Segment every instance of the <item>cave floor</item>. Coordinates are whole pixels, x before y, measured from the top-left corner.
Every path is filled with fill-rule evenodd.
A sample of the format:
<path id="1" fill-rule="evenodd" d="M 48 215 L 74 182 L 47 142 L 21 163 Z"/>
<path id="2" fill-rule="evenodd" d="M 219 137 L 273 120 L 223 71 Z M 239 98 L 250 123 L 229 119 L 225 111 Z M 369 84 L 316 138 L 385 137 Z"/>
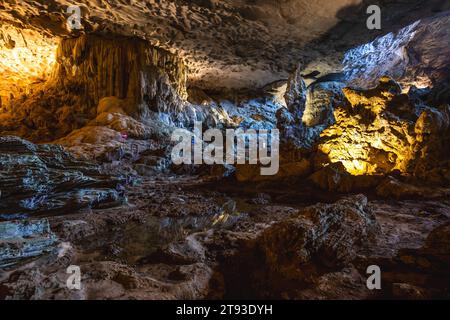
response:
<path id="1" fill-rule="evenodd" d="M 85 211 L 46 217 L 59 240 L 56 250 L 5 269 L 0 278 L 0 297 L 63 299 L 148 299 L 249 298 L 354 299 L 445 297 L 447 275 L 433 269 L 422 250 L 429 233 L 450 220 L 450 199 L 418 200 L 383 200 L 370 195 L 364 210 L 372 211 L 380 227 L 375 240 L 358 246 L 356 256 L 349 264 L 328 266 L 324 270 L 316 266 L 310 275 L 315 279 L 298 288 L 275 289 L 265 280 L 255 287 L 248 282 L 258 282 L 258 272 L 252 275 L 248 262 L 242 263 L 240 272 L 234 276 L 222 271 L 233 259 L 245 253 L 246 243 L 259 241 L 253 235 L 296 214 L 306 207 L 318 203 L 331 203 L 346 195 L 327 193 L 309 188 L 293 188 L 288 183 L 284 187 L 265 185 L 238 185 L 230 181 L 215 181 L 192 177 L 161 175 L 151 179 L 145 178 L 127 191 L 127 203 L 119 207 L 90 209 Z M 373 264 L 379 265 L 383 272 L 383 289 L 373 291 L 366 288 L 366 267 Z M 82 273 L 82 290 L 69 290 L 64 287 L 67 265 L 80 266 Z M 236 289 L 236 283 L 246 284 L 247 290 Z M 207 240 L 196 235 L 206 235 L 214 240 Z M 425 293 L 421 287 L 428 288 Z"/>

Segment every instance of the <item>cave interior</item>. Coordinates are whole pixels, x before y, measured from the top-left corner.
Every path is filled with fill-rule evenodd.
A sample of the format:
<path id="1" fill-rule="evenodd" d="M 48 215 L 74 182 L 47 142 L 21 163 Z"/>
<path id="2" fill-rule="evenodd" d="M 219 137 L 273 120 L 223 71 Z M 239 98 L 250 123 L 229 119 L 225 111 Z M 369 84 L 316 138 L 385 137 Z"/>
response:
<path id="1" fill-rule="evenodd" d="M 117 299 L 278 299 L 301 300 L 330 299 L 450 299 L 450 0 L 316 0 L 46 0 L 0 0 L 0 299 L 73 299 L 78 300 Z M 82 270 L 81 287 L 73 289 L 66 281 L 69 267 L 75 266 Z M 381 271 L 380 286 L 367 280 L 374 265 Z M 370 21 L 378 21 L 379 25 L 370 28 Z M 183 151 L 174 153 L 183 141 Z"/>

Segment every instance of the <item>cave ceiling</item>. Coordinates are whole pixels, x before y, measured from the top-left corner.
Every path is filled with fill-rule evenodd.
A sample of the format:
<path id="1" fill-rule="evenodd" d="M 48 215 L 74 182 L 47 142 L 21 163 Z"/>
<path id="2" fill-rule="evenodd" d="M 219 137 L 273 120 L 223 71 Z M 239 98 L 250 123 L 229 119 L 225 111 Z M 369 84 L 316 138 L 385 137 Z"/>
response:
<path id="1" fill-rule="evenodd" d="M 427 17 L 450 8 L 450 0 L 418 0 L 406 1 L 388 0 L 376 1 L 354 0 L 209 0 L 93 0 L 76 1 L 68 0 L 0 0 L 0 20 L 3 26 L 12 25 L 20 28 L 31 29 L 49 37 L 66 37 L 77 36 L 66 28 L 68 5 L 79 5 L 82 9 L 83 33 L 107 33 L 136 36 L 179 55 L 185 60 L 189 68 L 189 82 L 205 88 L 231 87 L 236 88 L 257 87 L 286 77 L 298 62 L 302 63 L 305 72 L 318 70 L 324 73 L 338 71 L 345 50 L 403 26 L 417 19 Z M 382 9 L 382 30 L 367 30 L 366 25 L 367 16 L 365 9 L 372 3 L 378 3 Z"/>

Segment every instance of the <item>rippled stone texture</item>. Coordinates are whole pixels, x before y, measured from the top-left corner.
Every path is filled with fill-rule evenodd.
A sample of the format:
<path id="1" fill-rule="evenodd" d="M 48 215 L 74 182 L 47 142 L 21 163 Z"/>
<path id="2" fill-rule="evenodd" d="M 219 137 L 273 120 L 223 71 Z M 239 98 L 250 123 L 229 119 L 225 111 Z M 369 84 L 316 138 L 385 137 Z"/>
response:
<path id="1" fill-rule="evenodd" d="M 245 1 L 239 0 L 160 0 L 125 1 L 95 0 L 48 0 L 44 2 L 29 0 L 10 0 L 2 3 L 0 21 L 34 28 L 45 34 L 55 36 L 73 36 L 65 26 L 69 15 L 65 14 L 67 5 L 81 5 L 83 33 L 100 32 L 130 36 L 135 35 L 165 49 L 175 51 L 187 61 L 191 71 L 189 79 L 202 87 L 231 87 L 244 88 L 260 86 L 288 75 L 299 60 L 311 71 L 319 69 L 325 73 L 335 71 L 340 67 L 341 56 L 349 48 L 371 40 L 374 35 L 384 34 L 419 19 L 433 15 L 437 10 L 449 10 L 448 1 L 436 0 L 413 0 L 409 1 L 391 0 L 378 0 L 383 12 L 382 30 L 367 30 L 366 25 L 368 1 L 352 0 L 284 0 Z"/>
<path id="2" fill-rule="evenodd" d="M 1 184 L 0 189 L 1 193 L 0 212 L 3 218 L 10 219 L 17 216 L 38 213 L 62 213 L 92 206 L 109 206 L 119 204 L 123 199 L 120 189 L 125 181 L 120 177 L 112 177 L 100 173 L 98 165 L 88 162 L 78 161 L 60 147 L 55 145 L 35 145 L 25 140 L 10 136 L 0 137 L 0 176 Z"/>

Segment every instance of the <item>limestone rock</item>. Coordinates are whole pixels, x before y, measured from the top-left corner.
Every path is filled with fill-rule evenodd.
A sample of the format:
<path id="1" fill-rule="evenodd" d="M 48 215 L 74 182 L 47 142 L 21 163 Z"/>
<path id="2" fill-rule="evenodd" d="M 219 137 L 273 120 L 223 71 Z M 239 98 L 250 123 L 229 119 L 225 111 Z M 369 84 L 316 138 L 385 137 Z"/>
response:
<path id="1" fill-rule="evenodd" d="M 75 130 L 67 136 L 58 140 L 54 141 L 54 143 L 60 145 L 80 159 L 101 159 L 108 153 L 114 153 L 113 159 L 120 160 L 120 149 L 123 149 L 125 140 L 121 133 L 112 129 L 102 126 L 87 126 L 80 129 Z"/>
<path id="2" fill-rule="evenodd" d="M 48 142 L 62 137 L 84 126 L 98 115 L 104 112 L 126 114 L 139 120 L 150 119 L 154 113 L 164 112 L 174 119 L 183 110 L 186 93 L 186 67 L 178 57 L 154 46 L 145 41 L 130 37 L 102 37 L 94 35 L 84 35 L 77 38 L 62 39 L 57 49 L 56 60 L 51 75 L 39 89 L 11 102 L 11 106 L 8 111 L 12 120 L 0 125 L 0 134 L 18 135 L 36 142 Z"/>
<path id="3" fill-rule="evenodd" d="M 62 40 L 58 48 L 57 61 L 52 81 L 65 85 L 72 82 L 81 86 L 85 95 L 86 103 L 96 106 L 102 98 L 114 96 L 128 100 L 124 111 L 131 115 L 137 113 L 139 103 L 146 102 L 150 108 L 162 109 L 170 107 L 158 105 L 163 97 L 167 96 L 165 92 L 161 92 L 166 86 L 173 86 L 176 92 L 182 97 L 186 97 L 186 70 L 182 62 L 175 56 L 165 51 L 152 46 L 145 42 L 134 38 L 123 37 L 119 39 L 113 39 L 91 35 L 85 35 L 78 38 Z M 166 101 L 168 105 L 175 101 Z M 78 67 L 72 71 L 74 65 Z M 101 79 L 112 79 L 107 81 Z M 166 84 L 161 83 L 165 80 Z"/>
<path id="4" fill-rule="evenodd" d="M 201 259 L 205 255 L 204 248 L 208 249 L 206 257 L 216 257 L 218 264 L 217 270 L 224 276 L 225 292 L 232 293 L 232 296 L 244 298 L 250 296 L 262 298 L 299 298 L 307 289 L 317 285 L 317 280 L 325 271 L 329 273 L 338 271 L 355 259 L 358 250 L 372 242 L 379 231 L 379 226 L 374 216 L 367 205 L 367 198 L 361 194 L 351 197 L 345 198 L 333 204 L 318 204 L 278 218 L 276 222 L 266 224 L 260 223 L 251 230 L 245 228 L 246 232 L 226 231 L 197 235 L 196 255 L 190 254 L 193 259 Z"/>
<path id="5" fill-rule="evenodd" d="M 372 174 L 383 174 L 398 170 L 404 173 L 414 174 L 414 167 L 419 165 L 428 169 L 439 160 L 444 162 L 446 150 L 441 141 L 447 141 L 441 137 L 448 136 L 448 121 L 447 111 L 427 106 L 417 106 L 409 99 L 408 95 L 401 93 L 401 88 L 394 80 L 384 76 L 377 87 L 366 91 L 347 88 L 342 89 L 348 102 L 341 105 L 334 110 L 335 124 L 324 130 L 318 143 L 318 149 L 321 153 L 316 156 L 316 165 L 329 162 L 342 162 L 348 172 L 355 175 Z M 424 139 L 421 132 L 429 130 L 426 134 L 426 142 L 422 143 Z"/>
<path id="6" fill-rule="evenodd" d="M 355 249 L 357 245 L 370 240 L 377 233 L 378 225 L 374 216 L 367 207 L 367 198 L 361 194 L 350 198 L 343 199 L 334 204 L 320 204 L 308 208 L 291 218 L 276 224 L 264 232 L 262 246 L 266 256 L 268 264 L 273 267 L 282 266 L 289 268 L 294 267 L 292 271 L 302 273 L 295 266 L 310 262 L 317 257 L 324 265 L 335 266 L 351 261 L 356 255 Z M 292 259 L 283 259 L 292 254 Z M 290 244 L 288 248 L 284 247 L 288 243 Z"/>
<path id="7" fill-rule="evenodd" d="M 432 231 L 428 237 L 425 244 L 423 250 L 426 254 L 431 255 L 440 262 L 441 265 L 443 265 L 443 269 L 450 267 L 450 258 L 449 254 L 450 246 L 450 223 L 446 223 Z"/>
<path id="8" fill-rule="evenodd" d="M 104 112 L 99 114 L 96 118 L 89 123 L 88 126 L 100 126 L 109 128 L 125 135 L 130 138 L 142 140 L 149 139 L 152 135 L 156 135 L 156 133 L 153 133 L 151 128 L 129 116 L 125 115 L 121 113 L 114 113 Z"/>
<path id="9" fill-rule="evenodd" d="M 8 266 L 28 258 L 39 256 L 45 252 L 53 249 L 57 239 L 55 234 L 51 232 L 48 220 L 43 218 L 42 220 L 26 221 L 28 220 L 5 222 L 0 222 L 0 268 Z"/>
<path id="10" fill-rule="evenodd" d="M 287 108 L 280 108 L 277 112 L 277 127 L 280 131 L 282 144 L 289 145 L 293 145 L 298 148 L 311 149 L 319 137 L 321 132 L 326 128 L 335 122 L 333 114 L 335 106 L 343 100 L 342 88 L 344 84 L 334 81 L 327 81 L 314 84 L 314 83 L 307 87 L 300 72 L 301 68 L 299 65 L 294 73 L 290 76 L 285 96 Z"/>
<path id="11" fill-rule="evenodd" d="M 364 190 L 376 186 L 382 178 L 381 176 L 354 176 L 348 173 L 341 162 L 336 163 L 333 163 L 313 173 L 313 174 L 307 178 L 314 183 L 318 187 L 324 190 L 343 192 L 349 192 L 357 190 Z"/>
<path id="12" fill-rule="evenodd" d="M 332 81 L 328 82 L 314 83 L 308 87 L 304 114 L 302 117 L 302 121 L 307 127 L 312 127 L 320 125 L 327 126 L 334 123 L 334 118 L 333 111 L 336 106 L 343 101 L 344 97 L 342 91 L 344 84 L 339 82 Z"/>
<path id="13" fill-rule="evenodd" d="M 118 189 L 124 182 L 123 178 L 104 175 L 99 172 L 99 167 L 93 163 L 76 160 L 72 155 L 64 151 L 61 146 L 49 145 L 36 145 L 16 137 L 0 137 L 0 176 L 2 183 L 0 187 L 1 193 L 0 212 L 3 217 L 10 218 L 22 214 L 30 214 L 44 211 L 49 212 L 53 211 L 62 212 L 93 206 L 118 204 L 124 199 Z"/>
<path id="14" fill-rule="evenodd" d="M 424 87 L 437 85 L 448 80 L 448 70 L 450 64 L 447 58 L 450 54 L 450 50 L 447 44 L 447 39 L 449 38 L 450 14 L 446 12 L 431 18 L 419 20 L 397 32 L 393 32 L 378 38 L 372 42 L 358 47 L 347 52 L 344 61 L 344 69 L 349 80 L 350 85 L 362 87 L 368 89 L 375 85 L 380 77 L 387 75 L 398 81 L 406 88 L 411 86 Z"/>
<path id="15" fill-rule="evenodd" d="M 126 101 L 113 96 L 110 97 L 106 97 L 101 99 L 100 100 L 97 107 L 97 115 L 99 115 L 105 112 L 108 113 L 118 113 L 125 114 L 126 105 Z"/>
<path id="16" fill-rule="evenodd" d="M 390 176 L 385 179 L 377 186 L 376 191 L 377 195 L 387 198 L 403 199 L 408 198 L 418 198 L 425 199 L 442 198 L 450 196 L 450 188 L 445 188 L 420 186 L 399 181 Z"/>

